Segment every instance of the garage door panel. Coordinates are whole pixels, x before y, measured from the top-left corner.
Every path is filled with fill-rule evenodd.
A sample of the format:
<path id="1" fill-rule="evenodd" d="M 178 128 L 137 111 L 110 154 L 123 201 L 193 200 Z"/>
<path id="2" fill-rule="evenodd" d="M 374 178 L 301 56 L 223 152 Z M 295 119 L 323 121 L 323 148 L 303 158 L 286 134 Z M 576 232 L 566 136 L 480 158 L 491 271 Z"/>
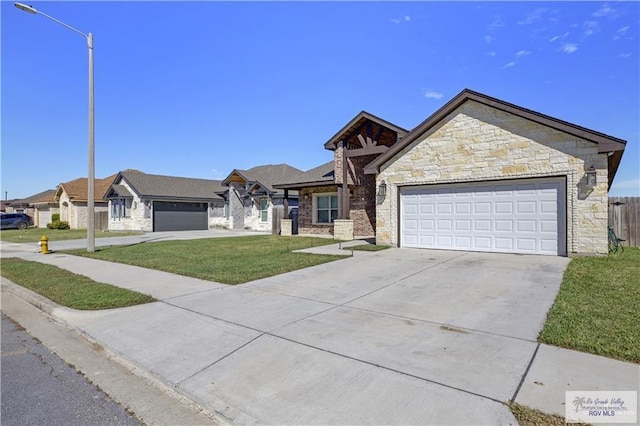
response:
<path id="1" fill-rule="evenodd" d="M 491 203 L 489 202 L 476 202 L 474 205 L 474 213 L 477 214 L 490 214 L 491 212 Z"/>
<path id="2" fill-rule="evenodd" d="M 472 238 L 468 236 L 456 236 L 455 239 L 455 243 L 456 247 L 458 247 L 462 249 L 472 250 L 473 249 L 472 242 Z"/>
<path id="3" fill-rule="evenodd" d="M 483 220 L 474 220 L 474 230 L 477 231 L 481 232 L 485 231 L 486 232 L 490 232 L 491 230 L 491 221 L 487 219 Z"/>
<path id="4" fill-rule="evenodd" d="M 488 251 L 492 246 L 492 238 L 490 237 L 475 236 L 473 239 L 474 241 L 474 246 L 473 244 L 474 249 L 479 250 Z"/>
<path id="5" fill-rule="evenodd" d="M 435 229 L 435 220 L 429 219 L 425 219 L 427 220 L 421 220 L 420 223 L 420 230 L 431 231 Z"/>
<path id="6" fill-rule="evenodd" d="M 401 214 L 405 222 L 410 219 L 419 221 L 420 227 L 417 231 L 412 227 L 401 228 L 401 245 L 415 247 L 544 254 L 565 255 L 566 221 L 564 214 L 565 183 L 563 178 L 551 178 L 520 181 L 506 181 L 493 184 L 461 184 L 439 185 L 401 189 Z M 415 202 L 414 197 L 420 199 L 419 203 Z"/>
<path id="7" fill-rule="evenodd" d="M 463 220 L 456 220 L 455 223 L 455 231 L 471 231 L 471 220 L 465 219 Z"/>
<path id="8" fill-rule="evenodd" d="M 513 230 L 513 221 L 511 220 L 496 220 L 494 221 L 495 227 L 495 231 L 498 232 L 512 232 Z"/>
<path id="9" fill-rule="evenodd" d="M 206 230 L 208 229 L 208 203 L 170 202 L 154 201 L 153 206 L 153 230 L 157 232 L 162 231 Z"/>
<path id="10" fill-rule="evenodd" d="M 557 214 L 557 203 L 550 201 L 544 201 L 540 203 L 540 212 L 544 214 L 545 213 Z"/>
<path id="11" fill-rule="evenodd" d="M 420 247 L 423 246 L 433 246 L 435 245 L 435 241 L 434 236 L 430 235 L 421 235 L 419 240 L 419 244 L 416 245 Z"/>
<path id="12" fill-rule="evenodd" d="M 534 220 L 525 220 L 521 219 L 517 221 L 517 232 L 521 233 L 525 233 L 536 232 L 536 221 Z"/>

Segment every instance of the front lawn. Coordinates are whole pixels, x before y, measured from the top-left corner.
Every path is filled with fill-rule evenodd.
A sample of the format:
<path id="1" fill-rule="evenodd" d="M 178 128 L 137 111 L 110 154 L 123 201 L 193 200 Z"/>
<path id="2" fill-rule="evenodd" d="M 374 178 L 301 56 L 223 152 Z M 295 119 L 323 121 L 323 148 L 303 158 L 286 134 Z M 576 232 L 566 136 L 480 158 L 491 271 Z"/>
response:
<path id="1" fill-rule="evenodd" d="M 86 229 L 79 229 L 59 230 L 44 228 L 29 228 L 25 230 L 9 229 L 0 231 L 0 241 L 19 243 L 37 243 L 43 235 L 46 235 L 50 241 L 57 241 L 79 239 L 86 239 L 87 235 Z M 111 232 L 95 230 L 95 238 L 101 238 L 114 237 L 145 234 L 144 232 L 130 231 L 122 231 Z"/>
<path id="2" fill-rule="evenodd" d="M 539 336 L 540 342 L 632 362 L 640 364 L 640 249 L 626 247 L 624 253 L 610 255 L 606 257 L 589 257 L 572 259 L 567 269 L 558 295 L 548 315 L 544 327 Z"/>
<path id="3" fill-rule="evenodd" d="M 29 289 L 63 306 L 81 310 L 95 310 L 117 308 L 147 303 L 155 301 L 153 297 L 134 291 L 121 288 L 108 284 L 96 282 L 85 276 L 72 273 L 54 266 L 15 258 L 1 258 L 0 274 L 14 283 Z"/>
<path id="4" fill-rule="evenodd" d="M 83 249 L 66 251 L 70 254 L 103 260 L 128 264 L 228 284 L 239 284 L 296 270 L 344 258 L 343 256 L 323 255 L 304 253 L 293 253 L 294 250 L 330 244 L 336 241 L 324 238 L 272 236 L 250 236 L 178 241 L 149 242 L 128 246 L 117 246 L 97 249 L 95 253 L 88 253 Z"/>

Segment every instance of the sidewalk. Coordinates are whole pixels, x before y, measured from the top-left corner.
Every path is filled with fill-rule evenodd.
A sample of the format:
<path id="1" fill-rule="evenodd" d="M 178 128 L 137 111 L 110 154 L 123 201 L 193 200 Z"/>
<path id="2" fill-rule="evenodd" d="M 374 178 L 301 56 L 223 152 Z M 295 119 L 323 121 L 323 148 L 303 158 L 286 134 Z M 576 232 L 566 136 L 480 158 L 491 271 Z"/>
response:
<path id="1" fill-rule="evenodd" d="M 331 303 L 273 293 L 258 285 L 230 286 L 137 267 L 60 254 L 41 255 L 30 247 L 14 247 L 7 253 L 2 254 L 54 265 L 99 281 L 150 294 L 160 301 L 150 304 L 103 311 L 77 311 L 60 307 L 3 279 L 2 289 L 16 294 L 104 346 L 128 365 L 133 364 L 190 398 L 210 412 L 217 412 L 233 423 L 417 424 L 438 423 L 508 424 L 515 422 L 507 407 L 497 401 L 439 384 L 302 344 L 279 333 L 283 328 L 303 320 L 313 320 L 318 314 L 341 307 Z M 540 344 L 515 398 L 516 402 L 547 413 L 564 415 L 564 391 L 569 390 L 637 390 L 640 386 L 640 366 L 580 352 Z M 311 276 L 337 270 L 343 275 L 350 269 L 366 268 L 386 260 L 382 255 L 354 251 L 354 257 L 292 273 L 291 283 L 300 282 Z M 314 252 L 346 254 L 336 245 L 315 248 Z M 340 331 L 327 329 L 327 336 Z M 240 372 L 245 379 L 238 381 Z"/>

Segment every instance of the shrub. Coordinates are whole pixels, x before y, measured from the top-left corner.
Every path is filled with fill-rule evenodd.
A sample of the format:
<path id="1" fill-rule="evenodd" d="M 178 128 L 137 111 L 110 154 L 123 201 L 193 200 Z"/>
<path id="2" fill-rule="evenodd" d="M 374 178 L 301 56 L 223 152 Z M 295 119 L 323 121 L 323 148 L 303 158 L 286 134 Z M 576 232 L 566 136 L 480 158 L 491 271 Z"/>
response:
<path id="1" fill-rule="evenodd" d="M 53 223 L 61 221 L 60 220 L 60 215 L 59 213 L 56 213 L 52 214 L 51 218 Z"/>
<path id="2" fill-rule="evenodd" d="M 54 221 L 56 222 L 48 223 L 46 228 L 50 229 L 54 229 L 63 230 L 70 229 L 68 222 L 64 221 Z"/>

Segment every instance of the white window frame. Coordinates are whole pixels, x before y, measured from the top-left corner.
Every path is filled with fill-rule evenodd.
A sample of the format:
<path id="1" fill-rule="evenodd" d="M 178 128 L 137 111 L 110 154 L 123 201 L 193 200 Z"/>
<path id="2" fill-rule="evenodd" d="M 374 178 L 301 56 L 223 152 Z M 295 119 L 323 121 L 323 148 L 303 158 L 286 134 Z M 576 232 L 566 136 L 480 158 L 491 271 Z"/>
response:
<path id="1" fill-rule="evenodd" d="M 333 225 L 334 221 L 326 222 L 318 222 L 318 197 L 331 197 L 335 196 L 337 198 L 338 195 L 337 192 L 328 192 L 326 193 L 314 193 L 312 198 L 313 220 L 312 224 L 317 225 L 325 225 L 329 226 Z M 331 210 L 339 211 L 337 206 L 334 210 L 329 206 L 329 218 L 331 218 Z"/>

